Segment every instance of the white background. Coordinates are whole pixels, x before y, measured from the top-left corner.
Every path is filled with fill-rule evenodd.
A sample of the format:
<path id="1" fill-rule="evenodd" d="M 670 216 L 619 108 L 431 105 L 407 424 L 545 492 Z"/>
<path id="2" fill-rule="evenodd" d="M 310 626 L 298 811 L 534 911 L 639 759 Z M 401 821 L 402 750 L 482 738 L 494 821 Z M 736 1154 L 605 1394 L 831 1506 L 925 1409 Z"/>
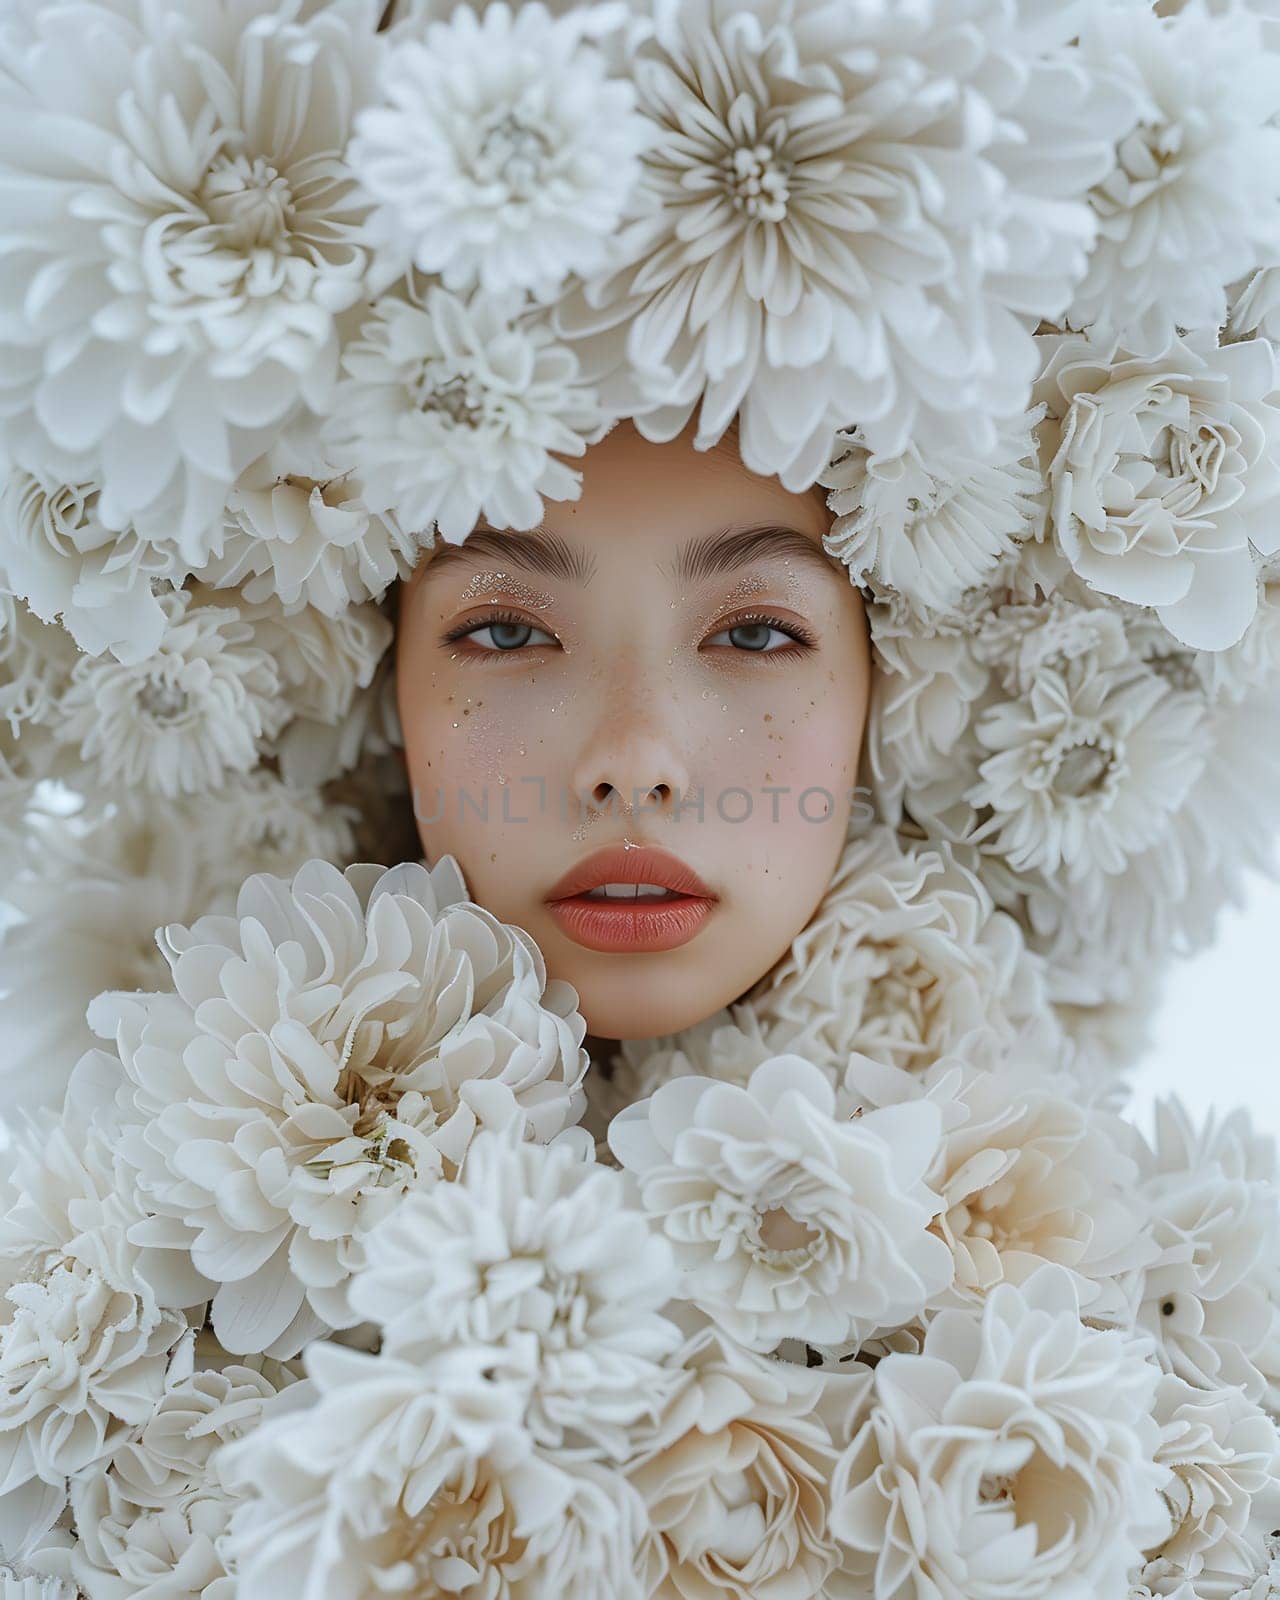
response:
<path id="1" fill-rule="evenodd" d="M 1256 1126 L 1280 1137 L 1280 885 L 1255 877 L 1243 909 L 1223 911 L 1212 947 L 1197 956 L 1174 964 L 1168 976 L 1151 1049 L 1134 1079 L 1134 1099 L 1130 1114 L 1146 1128 L 1153 1099 L 1174 1091 L 1197 1113 L 1214 1105 L 1225 1111 L 1243 1103 L 1251 1108 Z"/>

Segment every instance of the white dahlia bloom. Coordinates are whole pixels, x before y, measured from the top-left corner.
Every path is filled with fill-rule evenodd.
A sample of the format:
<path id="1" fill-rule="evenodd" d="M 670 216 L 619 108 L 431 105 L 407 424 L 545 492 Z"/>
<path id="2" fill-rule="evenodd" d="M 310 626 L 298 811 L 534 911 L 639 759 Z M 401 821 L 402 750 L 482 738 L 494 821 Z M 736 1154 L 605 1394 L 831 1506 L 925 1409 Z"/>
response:
<path id="1" fill-rule="evenodd" d="M 111 1094 L 110 1063 L 90 1053 L 74 1074 L 63 1119 L 35 1124 L 18 1135 L 8 1154 L 18 1195 L 0 1224 L 0 1499 L 35 1480 L 60 1488 L 67 1478 L 99 1464 L 147 1418 L 163 1390 L 173 1348 L 188 1329 L 187 1316 L 152 1285 L 142 1251 L 127 1236 L 140 1214 L 131 1194 L 119 1181 L 114 1162 L 119 1130 L 109 1115 L 93 1120 Z M 195 1308 L 195 1296 L 180 1303 Z"/>
<path id="2" fill-rule="evenodd" d="M 870 1414 L 838 1461 L 831 1488 L 833 1528 L 849 1550 L 846 1565 L 875 1600 L 1025 1600 L 1091 1600 L 1127 1593 L 1126 1574 L 1168 1532 L 1170 1517 L 1160 1495 L 1170 1471 L 1156 1460 L 1161 1431 L 1150 1413 L 1160 1370 L 1146 1358 L 1146 1342 L 1084 1326 L 1070 1276 L 1046 1265 L 1020 1286 L 999 1284 L 977 1311 L 943 1310 L 930 1322 L 920 1355 L 889 1353 L 876 1365 Z"/>
<path id="3" fill-rule="evenodd" d="M 228 496 L 219 551 L 200 569 L 200 579 L 221 588 L 238 589 L 244 601 L 255 604 L 277 601 L 287 616 L 309 606 L 327 617 L 338 618 L 351 605 L 380 597 L 394 580 L 409 575 L 418 544 L 392 518 L 370 511 L 361 482 L 352 474 L 331 466 L 311 430 L 294 429 L 243 472 Z"/>
<path id="4" fill-rule="evenodd" d="M 628 1429 L 659 1404 L 673 1377 L 662 1364 L 680 1341 L 680 1330 L 660 1312 L 678 1290 L 671 1248 L 630 1197 L 629 1185 L 618 1171 L 598 1165 L 577 1140 L 544 1146 L 519 1142 L 517 1130 L 477 1132 L 455 1182 L 437 1185 L 427 1194 L 411 1194 L 365 1238 L 367 1263 L 351 1285 L 351 1306 L 360 1316 L 381 1325 L 383 1351 L 393 1357 L 423 1361 L 440 1352 L 472 1346 L 485 1349 L 495 1379 L 528 1393 L 526 1421 L 537 1443 L 556 1449 L 589 1447 L 621 1461 L 628 1452 Z"/>
<path id="5" fill-rule="evenodd" d="M 856 1055 L 850 1061 L 843 1085 L 845 1099 L 870 1108 L 927 1098 L 942 1112 L 943 1136 L 926 1180 L 943 1202 L 931 1229 L 945 1241 L 955 1260 L 954 1280 L 935 1300 L 935 1306 L 976 1305 L 1000 1282 L 1022 1283 L 1048 1261 L 1069 1271 L 1084 1313 L 1094 1322 L 1130 1323 L 1130 1285 L 1157 1253 L 1145 1231 L 1143 1213 L 1132 1204 L 1139 1177 L 1131 1130 L 1116 1115 L 1081 1104 L 1061 1074 L 1009 1064 L 992 1073 L 963 1062 L 942 1061 L 923 1074 L 914 1074 Z"/>
<path id="6" fill-rule="evenodd" d="M 100 486 L 96 514 L 108 529 L 162 527 L 194 569 L 206 558 L 227 490 L 300 402 L 324 409 L 337 367 L 336 316 L 360 299 L 367 261 L 362 235 L 369 202 L 341 160 L 355 112 L 374 93 L 377 7 L 360 0 L 303 9 L 301 0 L 230 0 L 212 7 L 157 0 L 144 5 L 52 0 L 30 18 L 30 42 L 7 56 L 0 86 L 6 132 L 0 150 L 7 273 L 0 308 L 0 412 L 15 459 L 31 472 Z"/>
<path id="7" fill-rule="evenodd" d="M 186 1371 L 171 1380 L 138 1434 L 117 1451 L 105 1470 L 85 1475 L 71 1485 L 71 1506 L 80 1538 L 70 1558 L 70 1570 L 86 1594 L 105 1600 L 229 1600 L 235 1590 L 219 1550 L 237 1498 L 225 1489 L 210 1465 L 220 1444 L 243 1436 L 258 1424 L 270 1399 L 297 1377 L 278 1363 L 235 1364 L 222 1359 L 215 1368 Z"/>
<path id="8" fill-rule="evenodd" d="M 638 156 L 653 134 L 635 110 L 635 87 L 626 77 L 609 77 L 607 56 L 589 41 L 611 33 L 628 15 L 625 5 L 580 6 L 556 18 L 540 3 L 498 4 L 456 11 L 450 23 L 428 23 L 418 37 L 399 29 L 380 73 L 381 102 L 361 110 L 347 158 L 366 189 L 380 204 L 370 221 L 370 236 L 426 274 L 438 274 L 448 290 L 494 294 L 529 289 L 540 301 L 552 298 L 570 273 L 585 275 L 603 267 L 639 170 Z"/>
<path id="9" fill-rule="evenodd" d="M 129 665 L 110 655 L 80 657 L 59 703 L 58 739 L 75 749 L 100 783 L 116 788 L 143 789 L 171 798 L 217 789 L 232 774 L 254 769 L 266 744 L 282 729 L 289 714 L 276 661 L 257 636 L 253 626 L 234 604 L 204 605 L 193 590 L 175 590 L 161 598 L 167 625 L 157 649 L 145 659 Z"/>
<path id="10" fill-rule="evenodd" d="M 184 570 L 174 547 L 161 540 L 142 538 L 134 528 L 108 529 L 98 515 L 99 491 L 93 484 L 47 480 L 14 468 L 0 489 L 0 571 L 6 584 L 46 623 L 59 619 L 81 649 L 93 655 L 109 650 L 124 662 L 138 663 L 158 648 L 168 621 L 158 596 L 181 580 Z"/>
<path id="11" fill-rule="evenodd" d="M 1065 873 L 1070 879 L 1120 872 L 1179 807 L 1204 767 L 1204 741 L 1199 737 L 1204 708 L 1198 697 L 1172 689 L 1162 677 L 1137 666 L 1085 675 L 1044 670 L 1024 699 L 998 703 L 980 715 L 973 731 L 984 752 L 975 781 L 964 798 L 987 817 L 970 838 L 1005 860 L 1014 872 Z"/>
<path id="12" fill-rule="evenodd" d="M 899 7 L 836 7 L 817 0 L 660 0 L 633 69 L 642 110 L 658 130 L 617 247 L 617 264 L 570 291 L 554 312 L 557 329 L 587 346 L 582 359 L 609 407 L 633 415 L 649 438 L 678 434 L 701 398 L 697 446 L 710 446 L 740 412 L 742 460 L 753 470 L 802 489 L 829 463 L 834 432 L 856 416 L 875 451 L 897 457 L 915 436 L 988 454 L 998 449 L 998 422 L 1021 416 L 1035 363 L 1027 321 L 1065 310 L 1097 229 L 1084 195 L 1110 168 L 1114 143 L 1132 118 L 1126 91 L 1096 82 L 1074 59 L 1077 7 L 987 0 Z M 1028 161 L 1026 151 L 1053 150 L 1055 159 Z"/>
<path id="13" fill-rule="evenodd" d="M 1015 921 L 994 908 L 990 895 L 945 844 L 929 848 L 902 843 L 892 829 L 879 824 L 866 835 L 851 838 L 824 899 L 785 956 L 747 998 L 774 1049 L 800 1052 L 839 1074 L 852 1051 L 903 1067 L 922 1069 L 945 1055 L 955 1054 L 984 1067 L 995 1067 L 1017 1048 L 1054 1058 L 1057 1044 L 1038 961 L 1028 953 Z"/>
<path id="14" fill-rule="evenodd" d="M 834 458 L 817 480 L 830 490 L 826 500 L 835 517 L 822 543 L 828 552 L 846 564 L 854 581 L 869 581 L 922 615 L 953 607 L 967 590 L 988 580 L 1002 559 L 1034 531 L 1035 503 L 1043 485 L 1035 460 L 1036 447 L 1028 418 L 1001 426 L 998 447 L 989 462 L 957 450 L 923 448 L 914 438 L 899 455 L 869 449 L 862 428 L 841 429 Z"/>
<path id="15" fill-rule="evenodd" d="M 641 1581 L 647 1536 L 640 1497 L 620 1474 L 587 1462 L 572 1464 L 538 1455 L 520 1424 L 519 1390 L 480 1377 L 483 1359 L 438 1358 L 427 1368 L 317 1342 L 305 1358 L 318 1395 L 312 1406 L 276 1416 L 220 1454 L 222 1478 L 248 1497 L 234 1514 L 226 1552 L 237 1574 L 238 1600 L 277 1600 L 282 1593 L 378 1600 L 391 1593 L 440 1600 L 484 1595 L 499 1600 L 646 1600 L 648 1589 Z"/>
<path id="16" fill-rule="evenodd" d="M 1268 556 L 1280 550 L 1280 377 L 1270 343 L 1253 339 L 1218 347 L 1215 329 L 1170 339 L 1160 351 L 1139 357 L 1109 338 L 1088 334 L 1042 335 L 1043 370 L 1032 393 L 1048 407 L 1038 430 L 1049 530 L 1076 572 L 1096 590 L 1153 609 L 1175 638 L 1198 649 L 1219 650 L 1238 641 L 1256 612 L 1258 583 L 1254 550 Z"/>
<path id="17" fill-rule="evenodd" d="M 335 462 L 360 473 L 369 509 L 392 516 L 428 546 L 438 531 L 448 543 L 461 543 L 482 516 L 497 526 L 528 530 L 542 519 L 542 496 L 569 501 L 581 493 L 581 475 L 551 454 L 581 455 L 605 421 L 594 392 L 581 382 L 575 351 L 554 336 L 542 316 L 523 307 L 520 295 L 474 295 L 468 302 L 437 285 L 429 285 L 420 304 L 412 290 L 384 295 L 342 355 L 343 373 L 329 426 L 328 449 Z"/>
<path id="18" fill-rule="evenodd" d="M 608 1143 L 621 1164 L 636 1176 L 645 1210 L 673 1244 L 684 1278 L 683 1295 L 747 1347 L 770 1350 L 784 1337 L 801 1337 L 830 1345 L 847 1345 L 883 1323 L 906 1321 L 951 1281 L 954 1269 L 947 1247 L 927 1230 L 941 1203 L 922 1179 L 937 1149 L 941 1120 L 937 1108 L 924 1102 L 879 1110 L 857 1119 L 837 1118 L 835 1093 L 820 1068 L 796 1055 L 779 1054 L 756 1069 L 744 1087 L 690 1076 L 665 1083 L 650 1099 L 620 1110 L 609 1126 Z"/>
<path id="19" fill-rule="evenodd" d="M 1280 1285 L 1274 1264 L 1280 1259 L 1280 1193 L 1274 1167 L 1261 1171 L 1241 1158 L 1237 1124 L 1195 1130 L 1182 1103 L 1172 1097 L 1158 1102 L 1154 1134 L 1141 1153 L 1142 1181 L 1137 1198 L 1147 1211 L 1149 1228 L 1161 1255 L 1146 1271 L 1138 1321 L 1155 1338 L 1158 1356 L 1164 1368 L 1203 1390 L 1238 1384 L 1250 1399 L 1262 1399 L 1272 1379 Z"/>
<path id="20" fill-rule="evenodd" d="M 1231 1593 L 1246 1585 L 1265 1560 L 1266 1538 L 1280 1514 L 1280 1437 L 1275 1422 L 1235 1386 L 1206 1391 L 1165 1374 L 1156 1393 L 1154 1414 L 1162 1429 L 1162 1441 L 1155 1459 L 1173 1470 L 1173 1477 L 1163 1492 L 1174 1522 L 1172 1534 L 1148 1554 L 1157 1571 L 1169 1567 L 1193 1577 L 1202 1593 Z"/>
<path id="21" fill-rule="evenodd" d="M 711 1326 L 691 1334 L 675 1361 L 684 1381 L 638 1441 L 637 1460 L 627 1474 L 643 1499 L 663 1556 L 663 1574 L 651 1600 L 782 1600 L 816 1600 L 845 1593 L 834 1585 L 841 1555 L 829 1525 L 829 1483 L 839 1449 L 871 1383 L 867 1369 L 816 1373 L 742 1349 Z"/>
<path id="22" fill-rule="evenodd" d="M 234 916 L 204 915 L 189 927 L 169 926 L 161 936 L 175 992 L 109 999 L 90 1020 L 100 1032 L 113 1027 L 132 1097 L 123 1149 L 151 1215 L 133 1234 L 167 1252 L 177 1279 L 189 1282 L 191 1268 L 210 1286 L 214 1332 L 227 1351 L 291 1354 L 323 1327 L 353 1324 L 346 1294 L 348 1276 L 362 1264 L 362 1235 L 408 1191 L 454 1175 L 479 1121 L 516 1114 L 544 1141 L 575 1122 L 581 1110 L 585 1024 L 570 986 L 547 978 L 541 954 L 528 936 L 469 901 L 453 857 L 432 868 L 410 863 L 390 870 L 309 861 L 291 878 L 255 875 L 241 887 Z"/>
<path id="23" fill-rule="evenodd" d="M 1112 168 L 1088 195 L 1099 226 L 1098 242 L 1066 316 L 1072 326 L 1105 324 L 1148 348 L 1163 342 L 1175 324 L 1185 328 L 1216 328 L 1226 319 L 1225 287 L 1280 250 L 1280 192 L 1272 179 L 1280 159 L 1280 55 L 1269 47 L 1265 25 L 1245 4 L 1213 9 L 1196 1 L 1163 19 L 1148 5 L 1103 5 L 1090 7 L 1080 29 L 1080 62 L 1091 74 L 1125 84 L 1135 110 L 1115 148 Z"/>

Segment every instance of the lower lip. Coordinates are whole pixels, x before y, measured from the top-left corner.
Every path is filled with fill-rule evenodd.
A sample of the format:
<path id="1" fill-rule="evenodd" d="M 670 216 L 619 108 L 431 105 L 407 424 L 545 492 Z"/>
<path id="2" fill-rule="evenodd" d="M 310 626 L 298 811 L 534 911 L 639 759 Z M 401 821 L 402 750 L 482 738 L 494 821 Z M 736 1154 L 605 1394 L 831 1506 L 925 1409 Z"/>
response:
<path id="1" fill-rule="evenodd" d="M 613 902 L 575 896 L 547 903 L 552 915 L 563 932 L 579 946 L 600 951 L 664 951 L 682 946 L 697 935 L 717 902 L 708 898 L 686 897 L 663 903 Z"/>

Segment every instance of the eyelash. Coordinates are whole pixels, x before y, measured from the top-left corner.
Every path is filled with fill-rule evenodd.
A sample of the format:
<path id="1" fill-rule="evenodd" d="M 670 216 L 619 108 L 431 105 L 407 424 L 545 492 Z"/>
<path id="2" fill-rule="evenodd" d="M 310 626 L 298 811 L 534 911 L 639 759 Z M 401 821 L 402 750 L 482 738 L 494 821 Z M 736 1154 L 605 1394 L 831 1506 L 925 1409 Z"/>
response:
<path id="1" fill-rule="evenodd" d="M 796 642 L 792 645 L 770 650 L 734 652 L 745 655 L 755 655 L 767 659 L 781 657 L 792 659 L 816 646 L 816 635 L 802 625 L 759 611 L 735 617 L 716 631 L 717 633 L 752 624 L 765 624 L 787 634 Z M 484 628 L 496 625 L 533 626 L 526 617 L 511 611 L 496 611 L 480 622 L 463 623 L 443 636 L 441 643 L 447 645 Z M 529 646 L 510 650 L 478 649 L 469 653 L 479 657 L 497 657 L 520 654 Z"/>

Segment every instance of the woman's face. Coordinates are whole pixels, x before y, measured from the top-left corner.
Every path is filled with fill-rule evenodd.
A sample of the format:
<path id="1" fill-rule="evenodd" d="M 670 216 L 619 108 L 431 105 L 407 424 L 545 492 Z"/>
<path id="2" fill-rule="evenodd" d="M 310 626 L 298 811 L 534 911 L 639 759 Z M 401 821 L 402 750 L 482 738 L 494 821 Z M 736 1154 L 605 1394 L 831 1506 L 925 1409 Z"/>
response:
<path id="1" fill-rule="evenodd" d="M 734 453 L 693 449 L 693 425 L 671 442 L 654 444 L 624 421 L 585 453 L 580 500 L 549 503 L 539 531 L 494 533 L 482 525 L 460 546 L 438 546 L 413 574 L 401 596 L 397 646 L 398 697 L 418 826 L 428 861 L 453 854 L 475 899 L 537 940 L 551 975 L 574 985 L 590 1032 L 609 1038 L 647 1038 L 693 1026 L 744 993 L 783 956 L 825 893 L 846 839 L 868 698 L 870 661 L 863 605 L 845 570 L 821 550 L 830 517 L 818 493 L 795 494 L 745 469 Z M 569 881 L 584 866 L 588 884 L 627 884 L 625 897 Z"/>

